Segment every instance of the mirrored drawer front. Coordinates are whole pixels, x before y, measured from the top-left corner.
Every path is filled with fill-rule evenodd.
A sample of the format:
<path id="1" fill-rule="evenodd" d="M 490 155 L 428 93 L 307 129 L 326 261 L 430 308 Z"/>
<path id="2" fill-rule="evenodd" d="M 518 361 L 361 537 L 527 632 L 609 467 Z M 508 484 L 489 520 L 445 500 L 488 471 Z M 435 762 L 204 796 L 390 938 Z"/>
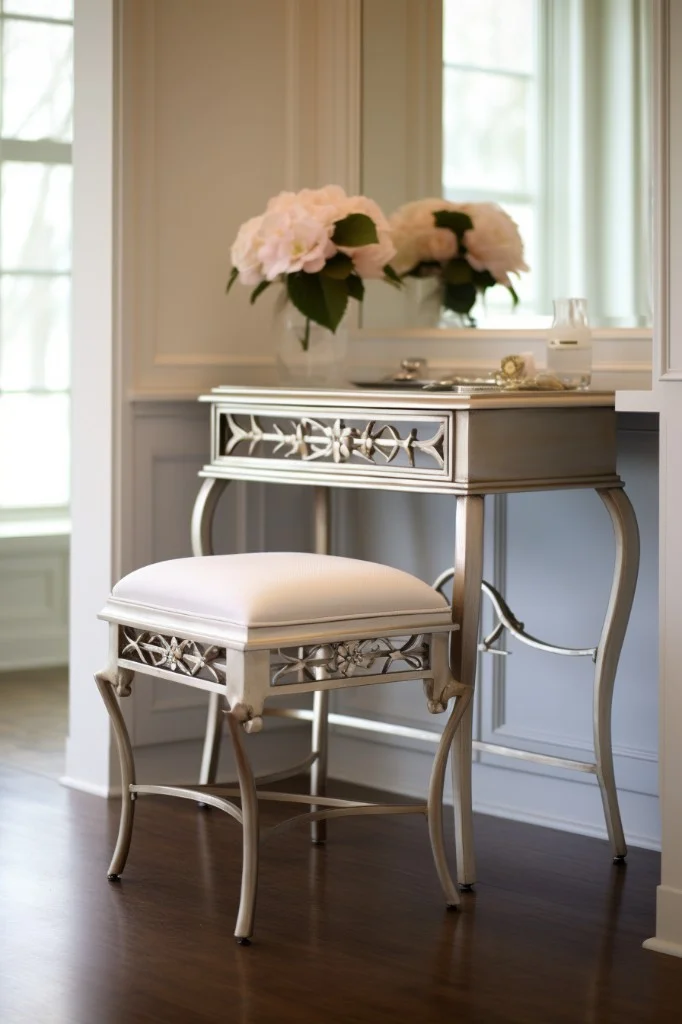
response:
<path id="1" fill-rule="evenodd" d="M 444 480 L 452 479 L 453 415 L 449 412 L 428 415 L 376 409 L 290 408 L 285 410 L 264 406 L 228 406 L 217 404 L 213 406 L 212 435 L 212 465 L 226 469 L 257 464 L 274 468 L 273 463 L 284 469 L 309 475 L 327 475 L 331 472 L 355 476 L 361 475 Z"/>

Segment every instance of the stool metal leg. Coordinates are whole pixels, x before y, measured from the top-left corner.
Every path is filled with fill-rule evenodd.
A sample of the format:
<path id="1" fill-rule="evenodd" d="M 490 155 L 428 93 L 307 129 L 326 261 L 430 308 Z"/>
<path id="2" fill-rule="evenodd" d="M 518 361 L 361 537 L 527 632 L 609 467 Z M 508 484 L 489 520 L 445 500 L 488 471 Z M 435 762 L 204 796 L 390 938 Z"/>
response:
<path id="1" fill-rule="evenodd" d="M 459 893 L 449 871 L 445 849 L 443 833 L 443 793 L 446 765 L 455 734 L 471 701 L 472 690 L 464 695 L 457 697 L 441 738 L 432 767 L 428 795 L 428 819 L 429 833 L 434 862 L 445 896 L 447 908 L 456 908 L 460 901 Z"/>
<path id="2" fill-rule="evenodd" d="M 209 701 L 199 780 L 200 785 L 213 784 L 216 779 L 219 760 L 223 725 L 223 718 L 227 705 L 223 695 L 211 692 L 209 696 Z"/>
<path id="3" fill-rule="evenodd" d="M 227 715 L 235 755 L 242 809 L 243 845 L 242 877 L 240 901 L 235 933 L 238 944 L 249 945 L 253 929 L 257 891 L 259 851 L 259 813 L 257 792 L 253 772 L 244 748 L 242 733 L 242 706 L 236 705 Z"/>
<path id="4" fill-rule="evenodd" d="M 603 803 L 607 829 L 615 862 L 622 861 L 627 852 L 619 808 L 613 763 L 611 727 L 612 698 L 617 667 L 633 602 L 639 566 L 639 534 L 635 514 L 629 499 L 622 488 L 597 491 L 610 515 L 616 540 L 616 559 L 612 589 L 597 653 L 594 688 L 594 741 L 597 775 Z"/>
<path id="5" fill-rule="evenodd" d="M 310 784 L 311 795 L 325 796 L 328 773 L 328 737 L 329 691 L 316 691 L 313 700 L 313 716 L 311 740 L 311 751 L 316 757 L 311 767 Z M 331 494 L 329 488 L 318 486 L 314 488 L 314 551 L 319 554 L 329 554 L 331 549 Z M 327 820 L 311 821 L 311 842 L 319 846 L 325 843 L 327 836 Z"/>
<path id="6" fill-rule="evenodd" d="M 311 766 L 310 781 L 310 789 L 311 795 L 325 796 L 326 792 L 328 761 L 328 729 L 329 691 L 316 691 L 314 695 L 312 733 L 312 752 L 316 757 Z M 311 839 L 314 844 L 321 845 L 326 841 L 326 820 L 316 820 L 311 823 Z M 320 809 L 313 805 L 311 811 Z"/>
<path id="7" fill-rule="evenodd" d="M 483 562 L 483 524 L 484 500 L 482 496 L 457 497 L 455 552 L 455 568 L 452 599 L 453 621 L 461 627 L 451 633 L 451 670 L 454 677 L 473 692 L 476 676 Z M 458 881 L 463 888 L 470 888 L 476 880 L 472 805 L 473 699 L 464 711 L 460 727 L 454 735 L 452 766 L 456 846 L 457 850 Z"/>
<path id="8" fill-rule="evenodd" d="M 213 522 L 217 505 L 229 481 L 213 478 L 207 478 L 203 482 L 194 504 L 191 523 L 191 540 L 193 556 L 213 555 L 212 536 Z M 199 781 L 203 785 L 215 783 L 222 735 L 223 715 L 226 706 L 221 694 L 210 693 Z"/>
<path id="9" fill-rule="evenodd" d="M 135 768 L 132 748 L 128 732 L 116 695 L 129 697 L 134 673 L 128 669 L 115 668 L 95 674 L 95 680 L 110 717 L 117 745 L 121 770 L 122 800 L 119 830 L 114 853 L 108 871 L 108 878 L 113 881 L 119 878 L 126 864 L 131 842 L 134 816 L 135 802 L 134 794 L 130 793 L 130 787 L 135 784 Z"/>

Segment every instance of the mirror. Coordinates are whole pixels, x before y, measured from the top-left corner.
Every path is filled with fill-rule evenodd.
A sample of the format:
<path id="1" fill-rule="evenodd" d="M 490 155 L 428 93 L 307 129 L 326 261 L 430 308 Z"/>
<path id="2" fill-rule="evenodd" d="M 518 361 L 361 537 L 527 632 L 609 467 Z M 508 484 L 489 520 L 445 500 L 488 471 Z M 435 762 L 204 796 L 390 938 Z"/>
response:
<path id="1" fill-rule="evenodd" d="M 652 321 L 650 115 L 651 91 L 651 0 L 363 0 L 362 191 L 376 199 L 388 215 L 408 201 L 436 195 L 455 202 L 498 202 L 518 223 L 530 272 L 513 281 L 520 300 L 515 310 L 505 287 L 490 288 L 472 311 L 480 328 L 544 328 L 551 320 L 553 298 L 570 295 L 587 297 L 591 325 L 608 328 L 649 326 Z M 440 320 L 433 282 L 410 281 L 402 296 L 388 295 L 379 288 L 370 289 L 362 313 L 363 327 L 375 329 L 435 326 Z"/>

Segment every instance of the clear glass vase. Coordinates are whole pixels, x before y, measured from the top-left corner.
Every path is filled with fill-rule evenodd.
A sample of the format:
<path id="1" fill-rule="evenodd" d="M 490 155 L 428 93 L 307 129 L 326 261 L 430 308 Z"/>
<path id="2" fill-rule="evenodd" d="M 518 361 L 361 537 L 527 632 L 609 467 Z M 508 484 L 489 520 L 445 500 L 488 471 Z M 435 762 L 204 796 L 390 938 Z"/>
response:
<path id="1" fill-rule="evenodd" d="M 566 387 L 584 390 L 590 387 L 592 367 L 592 341 L 587 312 L 587 300 L 582 298 L 563 298 L 554 300 L 554 319 L 547 336 L 547 371 L 561 381 Z"/>
<path id="2" fill-rule="evenodd" d="M 277 376 L 279 385 L 293 387 L 340 387 L 346 383 L 347 330 L 342 324 L 334 333 L 311 321 L 307 333 L 305 319 L 301 316 L 291 314 L 285 317 L 278 342 L 277 357 Z"/>

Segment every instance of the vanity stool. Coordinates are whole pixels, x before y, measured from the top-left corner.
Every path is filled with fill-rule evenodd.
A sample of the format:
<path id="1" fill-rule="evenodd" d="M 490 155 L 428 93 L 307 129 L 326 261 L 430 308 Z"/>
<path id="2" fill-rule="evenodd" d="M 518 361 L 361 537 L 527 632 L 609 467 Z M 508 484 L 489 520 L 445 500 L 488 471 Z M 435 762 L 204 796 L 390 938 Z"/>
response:
<path id="1" fill-rule="evenodd" d="M 459 894 L 449 872 L 443 841 L 443 789 L 446 764 L 456 730 L 471 698 L 471 688 L 454 680 L 448 667 L 448 642 L 453 627 L 450 608 L 443 597 L 426 583 L 400 570 L 360 560 L 317 554 L 272 552 L 184 558 L 148 565 L 119 581 L 99 616 L 111 623 L 110 664 L 95 677 L 112 722 L 120 758 L 123 794 L 119 834 L 107 877 L 117 881 L 124 868 L 130 847 L 136 798 L 142 794 L 159 794 L 188 799 L 223 810 L 243 826 L 241 895 L 235 932 L 238 943 L 247 945 L 253 930 L 259 858 L 259 799 L 301 803 L 311 809 L 273 827 L 278 830 L 295 820 L 315 821 L 348 815 L 420 813 L 426 815 L 435 867 L 449 908 L 459 904 Z M 266 701 L 276 696 L 422 679 L 429 712 L 442 713 L 453 698 L 453 706 L 435 755 L 426 803 L 417 805 L 380 805 L 324 797 L 324 781 L 313 772 L 320 753 L 313 753 L 303 767 L 313 767 L 310 795 L 256 790 L 259 784 L 271 783 L 301 772 L 301 767 L 257 778 L 253 775 L 243 734 L 261 730 Z M 136 782 L 133 750 L 117 697 L 129 696 L 135 672 L 208 691 L 223 698 L 237 766 L 238 787 L 141 785 Z M 229 796 L 240 796 L 240 806 L 231 801 Z"/>

